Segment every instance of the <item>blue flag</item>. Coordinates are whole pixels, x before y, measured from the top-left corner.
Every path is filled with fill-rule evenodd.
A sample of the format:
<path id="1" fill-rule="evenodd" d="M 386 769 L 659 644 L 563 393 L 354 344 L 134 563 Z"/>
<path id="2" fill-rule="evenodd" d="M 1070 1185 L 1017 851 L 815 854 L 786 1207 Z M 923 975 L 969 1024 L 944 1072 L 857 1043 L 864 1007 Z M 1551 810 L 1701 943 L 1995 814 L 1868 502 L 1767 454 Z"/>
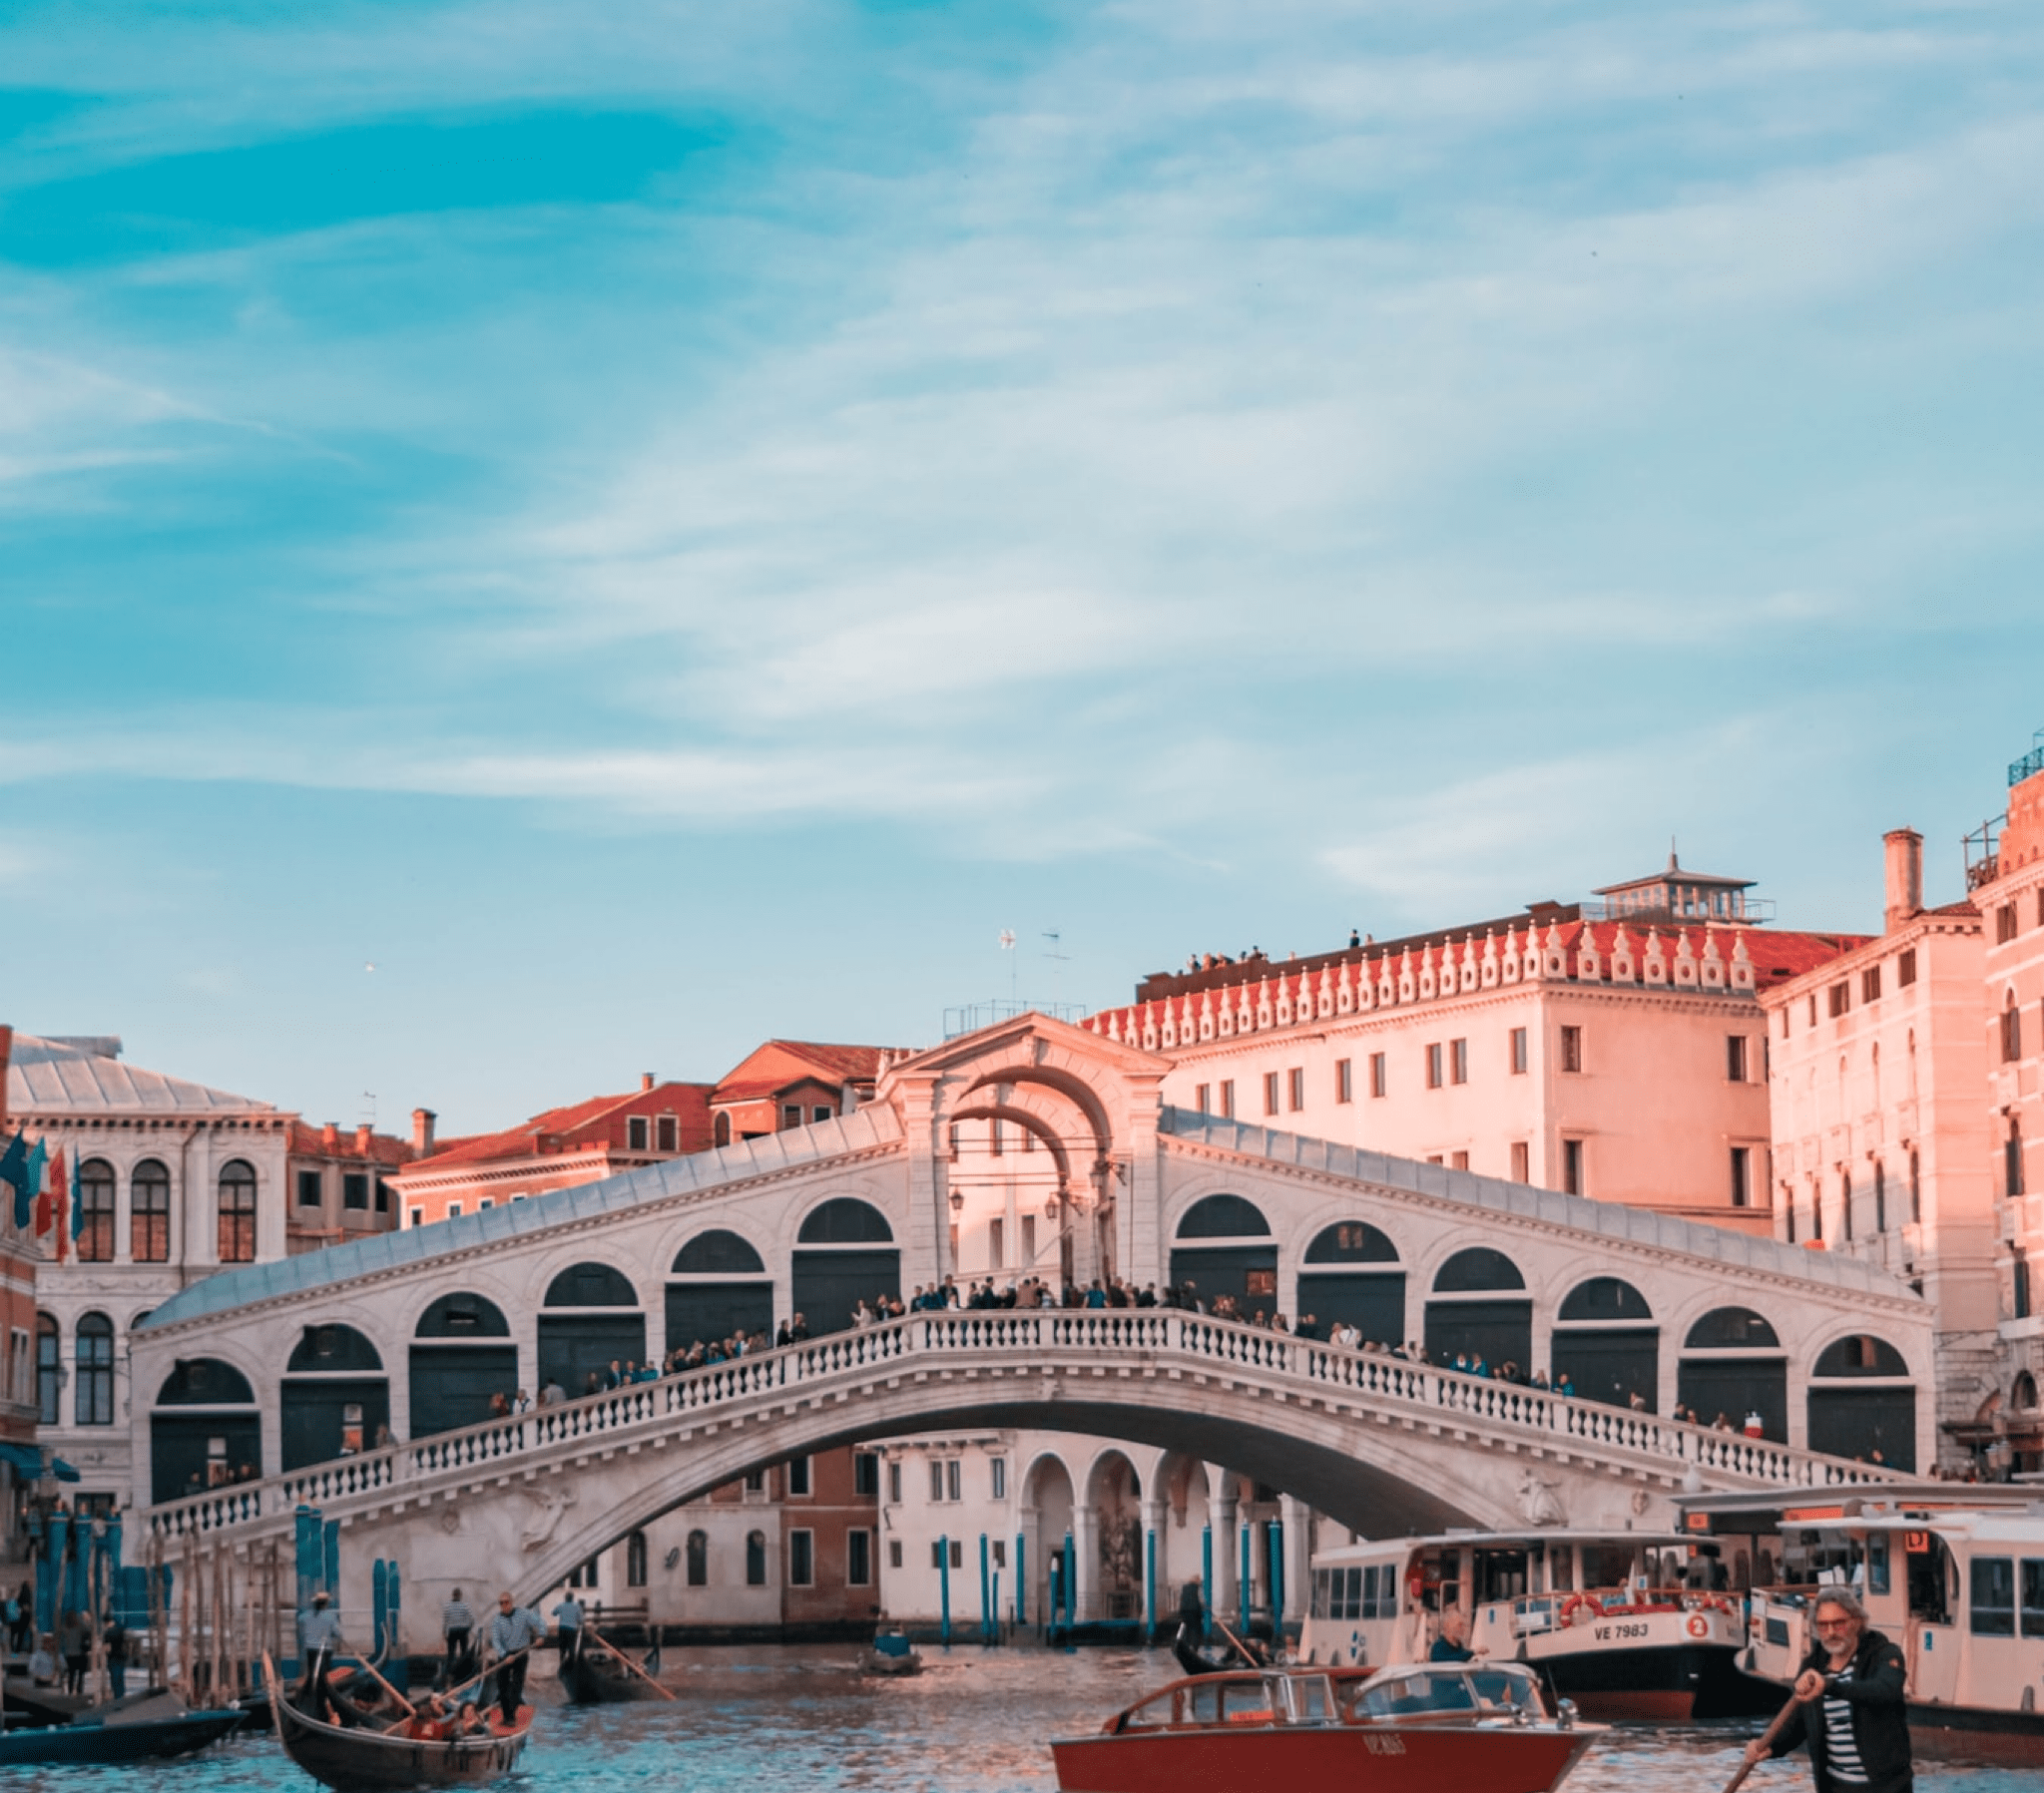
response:
<path id="1" fill-rule="evenodd" d="M 14 1215 L 17 1230 L 24 1230 L 32 1224 L 35 1197 L 41 1193 L 48 1159 L 46 1142 L 40 1137 L 27 1154 L 26 1174 L 23 1180 L 16 1188 Z"/>
<path id="2" fill-rule="evenodd" d="M 32 1203 L 33 1193 L 28 1176 L 28 1151 L 24 1134 L 18 1132 L 0 1153 L 0 1180 L 12 1184 L 16 1191 L 15 1211 L 17 1225 L 23 1224 L 21 1217 L 26 1203 Z"/>

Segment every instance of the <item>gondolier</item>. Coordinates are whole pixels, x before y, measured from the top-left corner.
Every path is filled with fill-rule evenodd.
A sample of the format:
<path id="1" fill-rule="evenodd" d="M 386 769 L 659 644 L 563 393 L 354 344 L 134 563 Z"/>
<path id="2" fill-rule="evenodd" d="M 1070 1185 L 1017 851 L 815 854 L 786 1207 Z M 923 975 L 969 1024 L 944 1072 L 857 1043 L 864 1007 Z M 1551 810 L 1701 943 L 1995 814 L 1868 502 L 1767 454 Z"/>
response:
<path id="1" fill-rule="evenodd" d="M 469 1673 L 475 1621 L 473 1612 L 464 1599 L 462 1587 L 456 1586 L 448 1600 L 443 1602 L 442 1617 L 445 1674 L 449 1685 L 455 1684 Z"/>
<path id="2" fill-rule="evenodd" d="M 1902 1649 L 1882 1633 L 1867 1626 L 1865 1609 L 1853 1593 L 1838 1586 L 1820 1590 L 1810 1611 L 1815 1640 L 1791 1689 L 1795 1707 L 1770 1743 L 1764 1738 L 1747 1745 L 1748 1765 L 1807 1745 L 1816 1793 L 1912 1793 L 1913 1778 L 1906 1710 L 1906 1669 Z"/>
<path id="3" fill-rule="evenodd" d="M 505 1726 L 512 1727 L 517 1723 L 528 1662 L 525 1652 L 545 1638 L 545 1620 L 533 1608 L 516 1606 L 509 1590 L 499 1592 L 498 1612 L 490 1624 L 490 1642 L 493 1659 L 499 1664 L 497 1677 L 499 1703 Z"/>
<path id="4" fill-rule="evenodd" d="M 312 1593 L 310 1605 L 298 1614 L 300 1650 L 304 1667 L 299 1699 L 313 1715 L 323 1719 L 328 1713 L 325 1678 L 334 1652 L 342 1641 L 339 1617 L 331 1610 L 329 1593 L 322 1589 Z"/>
<path id="5" fill-rule="evenodd" d="M 570 1658 L 580 1654 L 583 1641 L 582 1629 L 584 1617 L 584 1609 L 572 1590 L 565 1590 L 563 1598 L 552 1611 L 557 1625 L 557 1647 L 562 1658 Z"/>

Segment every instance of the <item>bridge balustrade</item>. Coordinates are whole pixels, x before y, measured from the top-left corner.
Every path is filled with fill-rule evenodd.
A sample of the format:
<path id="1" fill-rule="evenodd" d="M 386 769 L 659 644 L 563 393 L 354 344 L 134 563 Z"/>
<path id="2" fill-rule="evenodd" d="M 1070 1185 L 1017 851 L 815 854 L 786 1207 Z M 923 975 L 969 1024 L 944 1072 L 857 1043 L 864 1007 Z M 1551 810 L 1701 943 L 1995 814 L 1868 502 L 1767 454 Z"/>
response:
<path id="1" fill-rule="evenodd" d="M 325 1508 L 400 1485 L 421 1494 L 483 1468 L 568 1453 L 586 1441 L 640 1437 L 804 1388 L 820 1392 L 888 1366 L 1043 1365 L 1047 1372 L 1089 1360 L 1249 1375 L 1291 1393 L 1436 1423 L 1453 1415 L 1499 1430 L 1571 1440 L 1582 1455 L 1615 1454 L 1686 1464 L 1764 1486 L 1833 1486 L 1894 1480 L 1895 1472 L 1533 1388 L 1176 1310 L 1046 1310 L 925 1312 L 490 1421 L 253 1483 L 235 1485 L 153 1507 L 147 1514 L 151 1535 L 167 1539 L 274 1524 L 301 1504 Z"/>

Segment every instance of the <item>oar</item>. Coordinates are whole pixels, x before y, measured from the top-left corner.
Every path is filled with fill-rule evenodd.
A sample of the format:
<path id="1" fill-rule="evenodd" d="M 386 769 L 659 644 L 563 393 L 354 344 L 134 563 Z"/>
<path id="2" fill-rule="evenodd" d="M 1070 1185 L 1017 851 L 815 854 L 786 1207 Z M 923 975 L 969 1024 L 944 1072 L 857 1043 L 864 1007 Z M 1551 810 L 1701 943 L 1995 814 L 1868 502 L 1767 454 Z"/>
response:
<path id="1" fill-rule="evenodd" d="M 634 1662 L 623 1652 L 603 1637 L 592 1625 L 587 1632 L 602 1647 L 655 1688 L 666 1699 L 675 1700 L 677 1695 L 667 1688 L 639 1664 Z"/>
<path id="2" fill-rule="evenodd" d="M 1227 1625 L 1218 1614 L 1211 1614 L 1211 1621 L 1227 1641 L 1251 1668 L 1265 1666 L 1246 1645 Z"/>
<path id="3" fill-rule="evenodd" d="M 416 1716 L 416 1707 L 379 1672 L 371 1661 L 362 1658 L 360 1666 L 403 1707 L 407 1717 Z"/>
<path id="4" fill-rule="evenodd" d="M 443 1700 L 450 1699 L 456 1694 L 479 1683 L 491 1674 L 518 1657 L 527 1654 L 534 1645 L 527 1644 L 490 1663 L 479 1672 L 457 1686 L 448 1688 L 442 1695 Z"/>
<path id="5" fill-rule="evenodd" d="M 1760 1740 L 1763 1752 L 1774 1743 L 1796 1709 L 1803 1702 L 1792 1695 L 1778 1714 Z M 1739 1768 L 1725 1788 L 1724 1793 L 1737 1793 L 1750 1774 L 1754 1763 L 1743 1760 Z"/>

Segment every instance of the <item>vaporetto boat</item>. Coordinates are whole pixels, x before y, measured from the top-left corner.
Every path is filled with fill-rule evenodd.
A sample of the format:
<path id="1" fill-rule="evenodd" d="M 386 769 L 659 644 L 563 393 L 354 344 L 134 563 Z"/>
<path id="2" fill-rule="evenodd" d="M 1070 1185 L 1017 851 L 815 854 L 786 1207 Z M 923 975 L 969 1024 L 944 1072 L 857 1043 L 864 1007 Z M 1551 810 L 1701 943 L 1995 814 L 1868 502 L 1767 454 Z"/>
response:
<path id="1" fill-rule="evenodd" d="M 1466 1531 L 1332 1548 L 1313 1556 L 1310 1609 L 1301 1631 L 1300 1654 L 1306 1662 L 1379 1665 L 1426 1660 L 1451 1611 L 1468 1619 L 1467 1645 L 1491 1661 L 1521 1661 L 1541 1674 L 1557 1696 L 1574 1700 L 1586 1716 L 1603 1719 L 1682 1720 L 1752 1712 L 1760 1703 L 1736 1659 L 1748 1637 L 1744 1601 L 1728 1587 L 1717 1544 L 1678 1534 L 1532 1529 L 1508 1534 Z"/>

